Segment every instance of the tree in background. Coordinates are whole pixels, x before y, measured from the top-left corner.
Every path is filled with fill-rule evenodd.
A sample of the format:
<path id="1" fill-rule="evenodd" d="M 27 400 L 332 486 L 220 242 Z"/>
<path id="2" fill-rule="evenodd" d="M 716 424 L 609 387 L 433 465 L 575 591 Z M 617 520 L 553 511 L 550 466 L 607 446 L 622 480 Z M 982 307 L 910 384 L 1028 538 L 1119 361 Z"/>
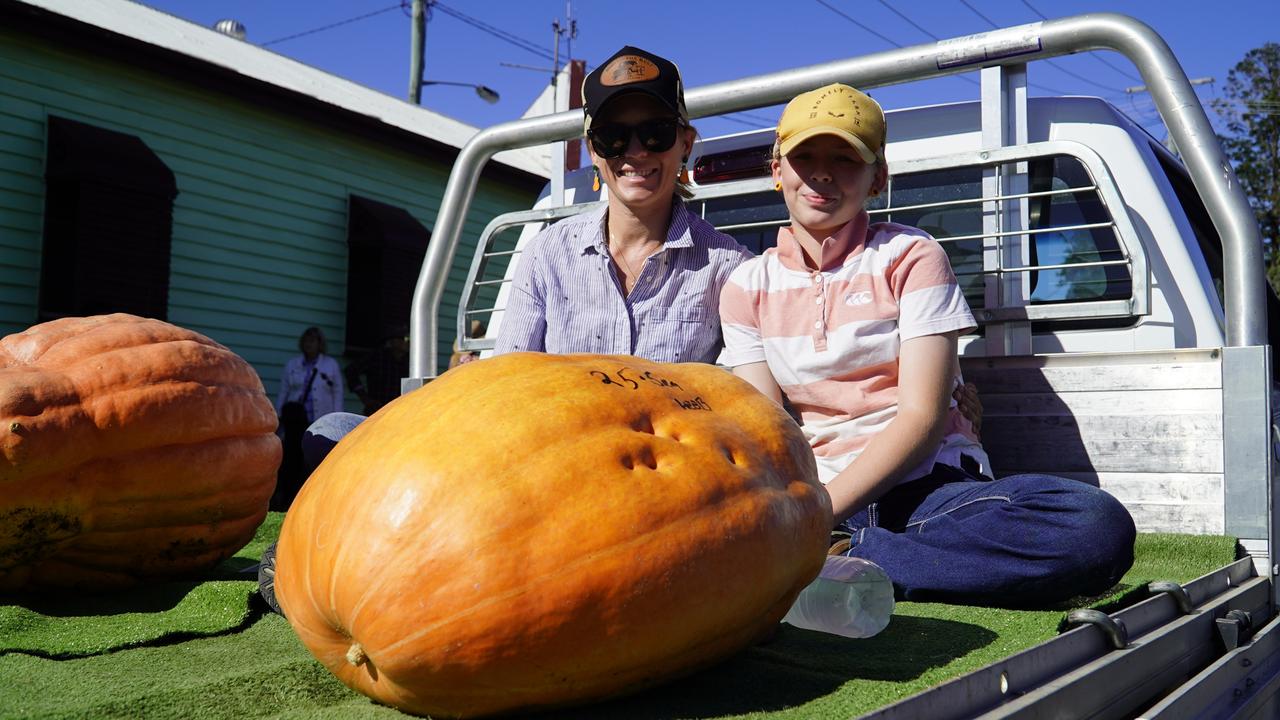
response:
<path id="1" fill-rule="evenodd" d="M 1221 98 L 1213 101 L 1212 106 L 1226 124 L 1228 135 L 1220 138 L 1223 148 L 1232 161 L 1238 178 L 1255 212 L 1262 236 L 1268 277 L 1273 287 L 1280 293 L 1280 43 L 1267 43 L 1248 52 L 1228 74 Z"/>

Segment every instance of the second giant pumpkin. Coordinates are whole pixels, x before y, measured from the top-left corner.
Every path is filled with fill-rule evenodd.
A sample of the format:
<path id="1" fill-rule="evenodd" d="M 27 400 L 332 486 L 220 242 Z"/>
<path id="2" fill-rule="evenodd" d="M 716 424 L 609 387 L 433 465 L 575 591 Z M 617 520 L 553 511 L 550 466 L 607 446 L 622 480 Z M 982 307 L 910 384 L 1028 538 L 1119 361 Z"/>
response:
<path id="1" fill-rule="evenodd" d="M 281 455 L 275 412 L 254 369 L 234 352 L 202 335 L 159 320 L 114 314 L 58 319 L 0 339 L 0 592 L 72 587 L 84 590 L 114 589 L 153 580 L 192 575 L 213 566 L 247 544 L 265 516 Z"/>
<path id="2" fill-rule="evenodd" d="M 345 683 L 377 700 L 420 715 L 469 716 L 576 703 L 639 689 L 719 660 L 768 633 L 822 566 L 832 519 L 829 497 L 816 478 L 813 456 L 799 429 L 782 409 L 724 370 L 701 364 L 664 365 L 624 356 L 513 354 L 462 366 L 384 408 L 341 441 L 303 487 L 285 520 L 278 547 L 275 590 L 286 615 L 308 648 Z"/>

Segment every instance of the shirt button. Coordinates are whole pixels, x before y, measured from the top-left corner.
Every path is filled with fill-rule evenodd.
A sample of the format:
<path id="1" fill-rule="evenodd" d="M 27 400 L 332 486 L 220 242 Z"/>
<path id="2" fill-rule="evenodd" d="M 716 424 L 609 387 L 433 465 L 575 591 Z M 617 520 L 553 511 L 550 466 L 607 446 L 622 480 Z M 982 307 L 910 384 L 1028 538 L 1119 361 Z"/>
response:
<path id="1" fill-rule="evenodd" d="M 822 322 L 820 321 L 815 321 L 814 326 L 815 329 L 821 329 L 822 327 Z"/>
<path id="2" fill-rule="evenodd" d="M 820 295 L 819 297 L 815 298 L 815 304 L 820 305 L 823 303 L 823 299 Z"/>

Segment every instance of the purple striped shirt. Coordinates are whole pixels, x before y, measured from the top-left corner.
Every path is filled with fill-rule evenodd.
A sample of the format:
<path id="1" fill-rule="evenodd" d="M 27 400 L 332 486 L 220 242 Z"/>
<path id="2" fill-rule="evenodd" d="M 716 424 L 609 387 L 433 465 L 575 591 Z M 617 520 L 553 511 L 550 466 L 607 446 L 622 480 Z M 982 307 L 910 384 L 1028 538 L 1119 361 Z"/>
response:
<path id="1" fill-rule="evenodd" d="M 677 200 L 664 246 L 646 260 L 631 294 L 626 296 L 612 267 L 606 239 L 606 206 L 566 219 L 546 228 L 529 242 L 521 255 L 493 353 L 521 352 L 627 354 L 664 362 L 715 362 L 721 343 L 718 297 L 732 270 L 753 255 L 731 237 L 719 232 Z"/>

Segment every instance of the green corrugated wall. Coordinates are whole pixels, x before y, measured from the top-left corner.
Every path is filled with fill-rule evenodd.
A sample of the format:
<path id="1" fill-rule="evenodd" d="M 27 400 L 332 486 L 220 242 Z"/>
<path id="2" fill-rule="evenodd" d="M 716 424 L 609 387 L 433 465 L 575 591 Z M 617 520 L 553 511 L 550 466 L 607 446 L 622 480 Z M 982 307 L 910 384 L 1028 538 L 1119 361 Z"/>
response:
<path id="1" fill-rule="evenodd" d="M 254 364 L 273 398 L 281 366 L 297 349 L 297 338 L 307 325 L 318 325 L 327 333 L 331 355 L 340 356 L 345 331 L 347 196 L 357 194 L 405 208 L 429 229 L 434 221 L 450 167 L 438 160 L 417 158 L 375 140 L 357 137 L 168 77 L 0 28 L 0 335 L 23 330 L 36 322 L 44 194 L 45 117 L 56 115 L 139 136 L 175 173 L 179 194 L 175 201 L 168 320 L 219 340 Z M 457 303 L 478 234 L 494 214 L 532 206 L 534 193 L 483 178 L 452 270 L 439 321 L 441 362 L 447 361 L 455 334 Z"/>

